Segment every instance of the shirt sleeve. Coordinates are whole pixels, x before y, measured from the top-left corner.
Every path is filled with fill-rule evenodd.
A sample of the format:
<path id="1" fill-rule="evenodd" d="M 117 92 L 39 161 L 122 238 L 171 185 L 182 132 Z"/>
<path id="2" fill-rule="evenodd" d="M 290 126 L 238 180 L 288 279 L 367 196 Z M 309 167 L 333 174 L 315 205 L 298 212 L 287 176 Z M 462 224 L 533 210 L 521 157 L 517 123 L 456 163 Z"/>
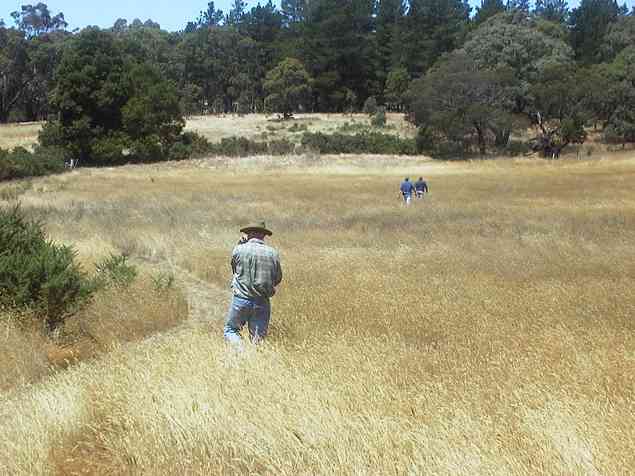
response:
<path id="1" fill-rule="evenodd" d="M 233 250 L 231 259 L 230 264 L 232 271 L 233 274 L 235 274 L 238 261 L 238 247 L 235 247 Z"/>
<path id="2" fill-rule="evenodd" d="M 279 285 L 281 283 L 282 279 L 282 270 L 280 262 L 279 256 L 276 252 L 276 254 L 274 258 L 274 287 Z"/>

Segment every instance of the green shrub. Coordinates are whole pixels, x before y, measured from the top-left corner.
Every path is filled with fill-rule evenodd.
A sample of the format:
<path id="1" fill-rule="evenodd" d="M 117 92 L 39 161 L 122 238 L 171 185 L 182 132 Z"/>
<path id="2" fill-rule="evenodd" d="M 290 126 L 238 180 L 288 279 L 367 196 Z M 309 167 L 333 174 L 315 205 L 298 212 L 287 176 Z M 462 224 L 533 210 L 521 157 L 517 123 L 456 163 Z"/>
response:
<path id="1" fill-rule="evenodd" d="M 252 155 L 267 154 L 267 144 L 253 141 L 243 137 L 223 138 L 219 144 L 210 145 L 210 154 L 215 155 L 235 157 L 242 157 Z"/>
<path id="2" fill-rule="evenodd" d="M 377 132 L 367 132 L 354 135 L 346 135 L 337 133 L 329 135 L 321 133 L 305 133 L 302 138 L 301 144 L 304 149 L 314 150 L 322 154 L 365 154 L 413 155 L 417 153 L 414 139 L 406 139 L 390 134 L 384 134 Z"/>
<path id="3" fill-rule="evenodd" d="M 138 273 L 136 268 L 132 265 L 128 264 L 128 258 L 124 255 L 110 255 L 109 257 L 95 264 L 96 272 L 93 282 L 95 288 L 100 288 L 113 286 L 122 287 L 128 287 L 135 279 Z"/>
<path id="4" fill-rule="evenodd" d="M 430 129 L 424 127 L 420 127 L 417 132 L 416 139 L 416 149 L 418 153 L 426 153 L 430 152 L 434 150 L 435 144 L 434 136 Z"/>
<path id="5" fill-rule="evenodd" d="M 362 123 L 349 122 L 347 121 L 337 128 L 338 133 L 346 134 L 350 134 L 360 132 L 367 132 L 370 130 L 366 124 Z"/>
<path id="6" fill-rule="evenodd" d="M 372 116 L 371 121 L 371 125 L 374 127 L 381 128 L 385 127 L 386 123 L 386 111 L 385 107 L 381 106 L 379 107 L 378 107 L 374 115 Z"/>
<path id="7" fill-rule="evenodd" d="M 76 252 L 69 246 L 58 245 L 47 240 L 42 225 L 38 222 L 27 220 L 18 206 L 7 209 L 0 209 L 0 305 L 10 308 L 29 309 L 45 321 L 50 329 L 55 327 L 85 298 L 90 294 L 91 288 L 75 260 Z"/>
<path id="8" fill-rule="evenodd" d="M 129 161 L 130 150 L 131 146 L 130 141 L 122 134 L 111 134 L 111 135 L 99 138 L 94 141 L 92 151 L 92 159 L 95 164 L 104 165 L 120 165 Z"/>
<path id="9" fill-rule="evenodd" d="M 189 157 L 202 157 L 210 153 L 211 145 L 208 140 L 204 137 L 194 132 L 186 132 L 181 135 L 180 141 L 176 144 L 180 143 L 186 146 L 191 151 Z"/>
<path id="10" fill-rule="evenodd" d="M 295 149 L 295 145 L 287 139 L 282 139 L 280 140 L 276 140 L 269 142 L 267 147 L 269 154 L 274 155 L 288 155 L 293 153 Z"/>
<path id="11" fill-rule="evenodd" d="M 308 130 L 308 128 L 306 124 L 301 124 L 295 123 L 287 130 L 292 133 L 303 132 Z"/>
<path id="12" fill-rule="evenodd" d="M 531 146 L 525 141 L 510 140 L 504 149 L 504 154 L 514 157 L 523 155 L 527 154 L 531 152 Z"/>
<path id="13" fill-rule="evenodd" d="M 377 112 L 377 102 L 374 96 L 369 96 L 364 103 L 363 108 L 363 112 L 372 116 L 373 115 Z"/>
<path id="14" fill-rule="evenodd" d="M 37 147 L 33 153 L 21 147 L 16 147 L 12 152 L 2 151 L 0 154 L 0 181 L 24 178 L 35 176 L 41 176 L 63 172 L 66 155 L 62 149 L 51 147 Z"/>

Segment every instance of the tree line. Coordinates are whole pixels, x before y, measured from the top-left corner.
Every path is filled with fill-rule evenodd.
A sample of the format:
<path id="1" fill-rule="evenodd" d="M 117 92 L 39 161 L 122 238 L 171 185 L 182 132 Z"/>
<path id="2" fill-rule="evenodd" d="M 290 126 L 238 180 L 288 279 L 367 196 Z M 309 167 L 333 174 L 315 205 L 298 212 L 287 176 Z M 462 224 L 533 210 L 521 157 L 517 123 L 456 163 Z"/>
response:
<path id="1" fill-rule="evenodd" d="M 534 6 L 527 0 L 485 0 L 473 11 L 465 0 L 282 0 L 280 8 L 271 1 L 248 9 L 243 0 L 235 0 L 227 13 L 216 8 L 213 1 L 180 31 L 168 32 L 152 21 L 118 19 L 111 28 L 90 27 L 70 33 L 64 14 L 51 12 L 45 3 L 21 6 L 8 21 L 0 21 L 0 122 L 49 120 L 40 140 L 45 144 L 69 146 L 76 157 L 120 155 L 122 150 L 148 156 L 176 147 L 183 128 L 183 114 L 277 112 L 286 117 L 297 111 L 332 112 L 360 111 L 371 100 L 393 111 L 402 111 L 419 127 L 418 148 L 438 155 L 480 153 L 512 146 L 514 133 L 534 125 L 538 133 L 528 146 L 554 157 L 568 144 L 583 142 L 590 126 L 596 127 L 608 142 L 635 142 L 635 15 L 614 0 L 585 0 L 571 10 L 565 0 L 537 0 Z"/>

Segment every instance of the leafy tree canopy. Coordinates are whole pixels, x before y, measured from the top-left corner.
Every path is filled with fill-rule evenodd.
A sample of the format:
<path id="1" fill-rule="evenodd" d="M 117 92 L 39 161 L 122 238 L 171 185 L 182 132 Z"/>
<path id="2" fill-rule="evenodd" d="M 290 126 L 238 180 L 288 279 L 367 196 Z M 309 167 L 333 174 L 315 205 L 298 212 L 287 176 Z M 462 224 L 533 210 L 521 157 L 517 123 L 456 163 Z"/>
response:
<path id="1" fill-rule="evenodd" d="M 264 88 L 267 94 L 265 101 L 265 106 L 268 111 L 282 113 L 286 119 L 294 112 L 307 107 L 311 98 L 311 85 L 312 81 L 301 62 L 293 58 L 286 58 L 277 66 L 268 73 L 264 84 Z"/>

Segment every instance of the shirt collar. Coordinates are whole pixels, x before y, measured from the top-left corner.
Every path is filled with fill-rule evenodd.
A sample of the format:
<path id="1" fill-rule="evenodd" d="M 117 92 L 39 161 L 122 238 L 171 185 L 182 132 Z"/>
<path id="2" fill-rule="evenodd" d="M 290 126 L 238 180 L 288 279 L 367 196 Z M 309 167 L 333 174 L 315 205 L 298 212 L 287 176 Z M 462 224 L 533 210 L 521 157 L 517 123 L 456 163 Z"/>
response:
<path id="1" fill-rule="evenodd" d="M 251 242 L 253 242 L 261 244 L 264 244 L 264 240 L 263 240 L 256 238 L 252 238 L 248 241 Z"/>

